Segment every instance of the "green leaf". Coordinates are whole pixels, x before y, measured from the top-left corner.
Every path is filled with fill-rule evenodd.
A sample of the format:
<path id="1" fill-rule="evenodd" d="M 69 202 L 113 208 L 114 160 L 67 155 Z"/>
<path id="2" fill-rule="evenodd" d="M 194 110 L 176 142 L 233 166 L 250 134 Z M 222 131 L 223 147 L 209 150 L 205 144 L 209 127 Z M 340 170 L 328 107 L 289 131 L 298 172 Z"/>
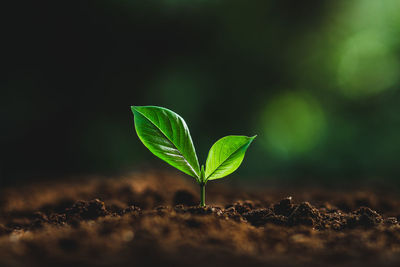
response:
<path id="1" fill-rule="evenodd" d="M 256 136 L 251 137 L 241 136 L 232 136 L 234 135 L 224 137 L 217 141 L 211 148 L 208 155 L 206 163 L 206 170 L 205 174 L 206 180 L 212 180 L 222 178 L 232 173 L 239 167 L 243 160 L 246 151 L 249 146 Z"/>
<path id="2" fill-rule="evenodd" d="M 132 106 L 131 108 L 134 115 L 134 121 L 137 134 L 139 138 L 148 149 L 155 155 L 174 167 L 191 176 L 195 177 L 198 182 L 200 175 L 200 170 L 198 161 L 194 146 L 187 126 L 184 120 L 177 114 L 172 111 L 165 108 L 153 106 Z"/>

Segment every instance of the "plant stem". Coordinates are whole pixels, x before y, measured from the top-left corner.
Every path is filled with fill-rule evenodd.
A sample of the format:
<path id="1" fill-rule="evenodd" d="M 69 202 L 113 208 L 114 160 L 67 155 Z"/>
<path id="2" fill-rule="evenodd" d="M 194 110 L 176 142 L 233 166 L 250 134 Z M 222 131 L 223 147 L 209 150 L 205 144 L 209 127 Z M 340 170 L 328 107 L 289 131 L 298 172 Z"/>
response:
<path id="1" fill-rule="evenodd" d="M 200 206 L 203 207 L 205 206 L 205 183 L 201 183 L 200 186 L 200 198 L 201 198 L 200 202 Z"/>
<path id="2" fill-rule="evenodd" d="M 205 206 L 205 188 L 206 182 L 207 182 L 205 178 L 205 174 L 204 165 L 202 165 L 200 171 L 200 179 L 199 183 L 200 187 L 200 206 L 203 207 Z"/>

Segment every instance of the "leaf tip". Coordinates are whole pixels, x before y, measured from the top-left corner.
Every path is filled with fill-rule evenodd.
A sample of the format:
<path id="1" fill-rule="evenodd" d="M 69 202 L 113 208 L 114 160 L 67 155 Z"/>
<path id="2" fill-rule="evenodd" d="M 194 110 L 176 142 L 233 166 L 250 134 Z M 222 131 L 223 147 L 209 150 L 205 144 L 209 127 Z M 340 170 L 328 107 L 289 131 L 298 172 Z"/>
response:
<path id="1" fill-rule="evenodd" d="M 139 112 L 138 106 L 136 106 L 132 105 L 131 107 L 131 111 L 135 114 L 137 112 Z"/>

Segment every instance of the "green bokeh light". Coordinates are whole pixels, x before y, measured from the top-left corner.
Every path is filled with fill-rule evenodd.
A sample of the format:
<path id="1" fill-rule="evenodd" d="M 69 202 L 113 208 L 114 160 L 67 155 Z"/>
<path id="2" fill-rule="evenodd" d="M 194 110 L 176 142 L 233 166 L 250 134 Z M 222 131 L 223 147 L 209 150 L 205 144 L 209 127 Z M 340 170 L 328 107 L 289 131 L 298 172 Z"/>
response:
<path id="1" fill-rule="evenodd" d="M 338 68 L 338 79 L 340 91 L 347 97 L 354 98 L 365 96 L 374 95 L 390 88 L 398 81 L 398 75 L 400 67 L 395 55 L 390 48 L 390 40 L 383 35 L 375 31 L 366 31 L 357 34 L 350 38 L 344 44 Z"/>
<path id="2" fill-rule="evenodd" d="M 299 92 L 297 93 L 289 93 L 281 95 L 270 101 L 267 105 L 262 117 L 262 124 L 264 128 L 262 137 L 265 142 L 266 148 L 278 156 L 288 158 L 302 154 L 309 151 L 319 143 L 324 134 L 326 126 L 326 121 L 324 113 L 318 102 L 308 94 Z"/>
<path id="3" fill-rule="evenodd" d="M 379 30 L 382 32 L 387 32 L 392 31 L 393 33 L 399 30 L 400 22 L 399 9 L 400 11 L 400 1 L 396 0 L 385 0 L 381 1 L 369 0 L 357 0 L 355 1 L 345 1 L 346 5 L 346 9 L 343 13 L 345 17 L 342 17 L 343 22 L 348 25 L 351 30 L 361 31 L 365 29 L 372 29 Z M 396 38 L 393 35 L 392 38 Z"/>

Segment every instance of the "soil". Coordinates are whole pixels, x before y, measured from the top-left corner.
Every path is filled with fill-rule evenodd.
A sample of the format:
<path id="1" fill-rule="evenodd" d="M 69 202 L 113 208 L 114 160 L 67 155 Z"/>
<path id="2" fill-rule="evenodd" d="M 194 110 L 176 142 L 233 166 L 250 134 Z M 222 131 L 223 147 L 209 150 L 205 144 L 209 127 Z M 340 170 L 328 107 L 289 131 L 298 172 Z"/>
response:
<path id="1" fill-rule="evenodd" d="M 322 189 L 288 189 L 263 187 L 251 188 L 229 186 L 225 183 L 215 182 L 207 186 L 207 207 L 196 206 L 199 201 L 196 184 L 189 178 L 167 173 L 152 172 L 134 174 L 124 178 L 106 179 L 94 178 L 63 182 L 43 183 L 3 189 L 0 196 L 0 266 L 248 266 L 291 266 L 295 265 L 314 266 L 328 265 L 355 266 L 400 266 L 400 199 L 397 194 L 384 193 L 373 190 L 355 190 L 344 192 Z"/>

